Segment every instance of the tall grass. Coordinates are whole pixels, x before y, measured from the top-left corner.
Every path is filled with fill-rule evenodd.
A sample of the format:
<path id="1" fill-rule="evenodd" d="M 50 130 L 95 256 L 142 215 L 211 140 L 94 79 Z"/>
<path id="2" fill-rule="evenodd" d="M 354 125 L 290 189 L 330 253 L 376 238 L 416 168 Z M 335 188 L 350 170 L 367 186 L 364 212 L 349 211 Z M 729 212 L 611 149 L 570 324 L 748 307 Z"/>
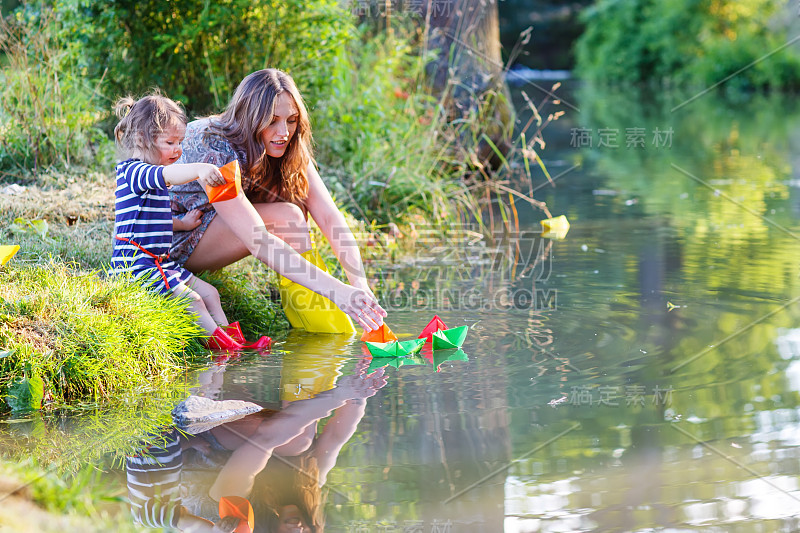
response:
<path id="1" fill-rule="evenodd" d="M 441 95 L 433 95 L 424 71 L 429 59 L 406 28 L 396 27 L 391 35 L 384 33 L 371 34 L 363 27 L 360 39 L 339 51 L 330 69 L 331 93 L 313 104 L 312 115 L 323 174 L 338 202 L 373 229 L 385 229 L 390 224 L 419 224 L 446 229 L 456 223 L 475 223 L 487 237 L 500 229 L 507 233 L 519 230 L 515 203 L 526 202 L 550 216 L 545 204 L 533 198 L 533 181 L 535 174 L 551 179 L 540 154 L 545 147 L 543 130 L 564 114 L 554 93 L 558 84 L 537 104 L 526 96 L 526 104 L 532 117 L 526 124 L 516 124 L 516 114 L 503 114 L 514 109 L 500 79 L 484 90 L 456 82 L 449 84 Z M 452 110 L 454 100 L 471 102 L 455 117 Z M 530 31 L 523 35 L 520 45 L 526 44 Z M 509 63 L 522 48 L 514 48 Z"/>
<path id="2" fill-rule="evenodd" d="M 202 333 L 193 316 L 186 312 L 187 301 L 159 296 L 126 279 L 102 279 L 98 274 L 73 271 L 65 264 L 52 263 L 26 268 L 13 268 L 0 271 L 0 384 L 1 393 L 15 392 L 7 398 L 9 405 L 17 407 L 61 404 L 69 402 L 102 400 L 126 391 L 151 391 L 170 382 L 185 371 L 191 357 L 201 353 L 201 345 L 196 340 Z"/>
<path id="3" fill-rule="evenodd" d="M 102 116 L 97 103 L 97 95 L 93 87 L 87 85 L 74 60 L 75 44 L 67 41 L 62 34 L 60 21 L 51 11 L 44 9 L 39 17 L 27 18 L 24 11 L 18 11 L 15 17 L 0 18 L 0 47 L 4 60 L 0 78 L 0 177 L 10 177 L 18 181 L 27 177 L 31 171 L 35 178 L 43 169 L 81 167 L 91 163 L 97 154 L 98 145 L 107 144 L 106 136 L 95 126 Z"/>

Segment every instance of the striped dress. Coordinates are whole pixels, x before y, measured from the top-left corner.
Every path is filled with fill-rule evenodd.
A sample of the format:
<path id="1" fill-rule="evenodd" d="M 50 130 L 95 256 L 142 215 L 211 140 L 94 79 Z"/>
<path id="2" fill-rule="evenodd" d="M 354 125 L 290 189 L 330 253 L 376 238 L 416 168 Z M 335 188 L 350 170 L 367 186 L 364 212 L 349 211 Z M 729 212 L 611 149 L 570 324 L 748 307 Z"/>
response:
<path id="1" fill-rule="evenodd" d="M 112 271 L 117 274 L 127 273 L 150 284 L 152 289 L 162 294 L 172 294 L 157 267 L 157 261 L 142 250 L 142 248 L 156 256 L 168 253 L 172 242 L 172 218 L 169 195 L 163 175 L 164 167 L 145 163 L 135 158 L 118 163 L 116 167 L 115 213 L 115 237 L 121 237 L 134 242 L 140 246 L 115 238 L 111 263 Z M 161 266 L 171 288 L 189 280 L 193 274 L 168 259 L 164 259 Z"/>
<path id="2" fill-rule="evenodd" d="M 135 523 L 155 528 L 164 527 L 177 527 L 182 502 L 181 495 L 181 472 L 183 464 L 180 438 L 176 429 L 163 436 L 163 440 L 148 447 L 141 454 L 126 457 L 126 473 L 131 509 Z"/>

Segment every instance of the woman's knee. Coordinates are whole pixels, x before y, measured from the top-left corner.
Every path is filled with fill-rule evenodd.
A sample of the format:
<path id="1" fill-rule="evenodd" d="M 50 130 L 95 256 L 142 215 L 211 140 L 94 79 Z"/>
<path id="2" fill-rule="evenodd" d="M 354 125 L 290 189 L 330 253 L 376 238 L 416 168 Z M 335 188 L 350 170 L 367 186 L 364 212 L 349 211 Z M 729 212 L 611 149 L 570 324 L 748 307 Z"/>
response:
<path id="1" fill-rule="evenodd" d="M 293 248 L 300 251 L 304 251 L 310 248 L 309 226 L 307 221 L 305 212 L 298 206 L 291 203 L 282 202 L 269 204 L 260 204 L 256 206 L 268 230 L 283 240 Z"/>

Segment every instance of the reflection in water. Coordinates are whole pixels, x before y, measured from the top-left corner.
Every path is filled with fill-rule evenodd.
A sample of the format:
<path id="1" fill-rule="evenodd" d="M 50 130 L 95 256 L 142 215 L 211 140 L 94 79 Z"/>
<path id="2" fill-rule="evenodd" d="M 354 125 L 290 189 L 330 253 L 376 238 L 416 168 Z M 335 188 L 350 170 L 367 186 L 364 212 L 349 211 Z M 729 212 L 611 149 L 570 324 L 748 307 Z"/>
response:
<path id="1" fill-rule="evenodd" d="M 349 440 L 364 415 L 366 400 L 387 384 L 383 369 L 366 374 L 367 361 L 360 361 L 353 374 L 339 378 L 340 358 L 323 358 L 302 354 L 300 363 L 287 356 L 282 374 L 282 402 L 278 408 L 208 399 L 202 403 L 193 395 L 175 410 L 182 412 L 183 423 L 147 440 L 149 444 L 126 460 L 128 489 L 135 522 L 151 527 L 171 527 L 190 532 L 232 532 L 248 514 L 222 517 L 225 499 L 245 498 L 252 507 L 255 531 L 322 531 L 324 526 L 322 489 L 343 445 Z M 203 384 L 194 394 L 220 396 L 218 365 L 200 377 Z M 186 403 L 203 409 L 197 413 L 182 408 Z M 319 421 L 332 414 L 327 423 L 318 431 Z M 247 410 L 256 412 L 242 416 Z"/>

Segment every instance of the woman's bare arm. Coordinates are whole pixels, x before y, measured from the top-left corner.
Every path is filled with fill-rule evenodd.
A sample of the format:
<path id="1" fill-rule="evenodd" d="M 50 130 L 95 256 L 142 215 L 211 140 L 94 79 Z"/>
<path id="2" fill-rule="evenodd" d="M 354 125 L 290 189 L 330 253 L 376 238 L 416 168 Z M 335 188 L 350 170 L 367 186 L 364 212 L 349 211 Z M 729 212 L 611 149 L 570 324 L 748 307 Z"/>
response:
<path id="1" fill-rule="evenodd" d="M 344 217 L 335 204 L 313 163 L 310 163 L 308 169 L 309 191 L 306 204 L 312 217 L 330 244 L 336 257 L 342 265 L 351 285 L 366 290 L 370 290 L 366 277 L 358 245 Z"/>

